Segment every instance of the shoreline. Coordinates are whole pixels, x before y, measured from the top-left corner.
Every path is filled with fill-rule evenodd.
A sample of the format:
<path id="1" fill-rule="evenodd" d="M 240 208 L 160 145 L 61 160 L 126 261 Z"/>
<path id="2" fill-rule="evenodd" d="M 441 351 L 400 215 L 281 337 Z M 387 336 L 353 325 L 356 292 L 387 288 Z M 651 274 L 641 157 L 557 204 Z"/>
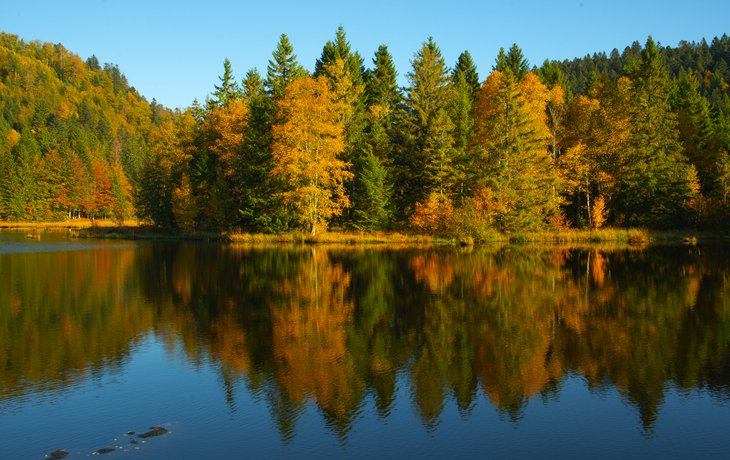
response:
<path id="1" fill-rule="evenodd" d="M 201 231 L 191 233 L 171 232 L 147 225 L 141 225 L 135 221 L 127 221 L 121 226 L 112 221 L 91 221 L 84 219 L 76 221 L 32 223 L 0 222 L 0 230 L 18 230 L 38 232 L 67 230 L 71 238 L 88 238 L 198 241 L 253 244 L 298 244 L 313 245 L 324 244 L 367 245 L 468 246 L 499 243 L 519 244 L 612 243 L 626 243 L 633 246 L 640 246 L 658 242 L 682 242 L 693 245 L 699 241 L 725 241 L 728 237 L 715 233 L 686 230 L 652 231 L 641 229 L 612 229 L 587 230 L 569 229 L 560 231 L 530 232 L 506 234 L 491 231 L 487 238 L 459 237 L 448 235 L 434 235 L 405 232 L 365 232 L 333 230 L 317 235 L 301 232 L 293 232 L 282 234 Z"/>

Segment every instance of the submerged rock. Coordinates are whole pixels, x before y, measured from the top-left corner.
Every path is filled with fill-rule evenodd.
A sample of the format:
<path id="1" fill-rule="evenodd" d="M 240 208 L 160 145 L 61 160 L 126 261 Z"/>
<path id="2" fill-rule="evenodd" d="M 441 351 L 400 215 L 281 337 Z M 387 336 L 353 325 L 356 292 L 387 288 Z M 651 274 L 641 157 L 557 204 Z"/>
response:
<path id="1" fill-rule="evenodd" d="M 69 453 L 63 450 L 58 450 L 49 454 L 48 458 L 55 460 L 62 459 L 69 455 Z"/>
<path id="2" fill-rule="evenodd" d="M 168 432 L 169 431 L 164 428 L 160 427 L 150 427 L 151 431 L 144 433 L 142 433 L 137 436 L 139 438 L 147 438 L 151 437 L 158 436 L 168 433 Z"/>
<path id="3" fill-rule="evenodd" d="M 112 448 L 103 448 L 95 452 L 98 454 L 102 454 L 114 451 L 116 449 Z"/>

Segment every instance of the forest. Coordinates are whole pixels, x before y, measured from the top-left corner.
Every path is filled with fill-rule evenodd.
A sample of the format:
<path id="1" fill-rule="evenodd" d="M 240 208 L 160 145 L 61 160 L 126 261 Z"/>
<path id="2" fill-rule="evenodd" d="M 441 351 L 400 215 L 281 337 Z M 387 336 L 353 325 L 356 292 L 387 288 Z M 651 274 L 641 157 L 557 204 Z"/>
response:
<path id="1" fill-rule="evenodd" d="M 730 95 L 730 37 L 662 46 L 649 37 L 643 46 L 637 41 L 627 48 L 571 60 L 547 60 L 538 67 L 527 62 L 518 44 L 500 50 L 483 81 L 469 52 L 464 50 L 453 67 L 447 65 L 435 40 L 429 37 L 414 54 L 402 88 L 387 45 L 379 46 L 369 63 L 352 47 L 341 26 L 325 45 L 311 72 L 301 65 L 287 36 L 282 33 L 264 75 L 253 67 L 238 81 L 228 58 L 209 96 L 185 109 L 171 110 L 139 94 L 117 66 L 92 56 L 85 61 L 59 44 L 26 41 L 2 32 L 0 42 L 0 220 L 20 222 L 60 221 L 78 218 L 126 220 L 135 218 L 169 231 L 189 233 L 199 230 L 280 233 L 302 230 L 316 235 L 328 229 L 352 231 L 406 230 L 434 234 L 459 234 L 484 239 L 493 234 L 573 228 L 626 227 L 725 230 L 730 207 Z"/>

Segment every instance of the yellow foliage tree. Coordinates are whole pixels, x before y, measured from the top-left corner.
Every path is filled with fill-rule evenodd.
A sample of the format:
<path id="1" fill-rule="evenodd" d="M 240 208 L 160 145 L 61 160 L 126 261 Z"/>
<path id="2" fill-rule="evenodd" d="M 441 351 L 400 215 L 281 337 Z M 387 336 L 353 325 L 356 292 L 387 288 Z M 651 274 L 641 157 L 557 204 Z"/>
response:
<path id="1" fill-rule="evenodd" d="M 432 192 L 424 203 L 417 203 L 413 214 L 410 221 L 413 226 L 422 230 L 440 232 L 450 229 L 453 212 L 453 206 L 451 201 L 446 195 L 436 192 Z"/>
<path id="2" fill-rule="evenodd" d="M 492 221 L 494 225 L 507 232 L 540 228 L 548 224 L 551 216 L 559 213 L 559 183 L 554 161 L 548 150 L 549 141 L 552 136 L 546 114 L 546 107 L 550 94 L 546 86 L 541 83 L 536 75 L 529 73 L 519 82 L 510 72 L 493 71 L 482 86 L 479 100 L 475 106 L 475 131 L 473 139 L 474 148 L 484 153 L 475 168 L 477 172 L 474 190 L 483 190 L 478 194 L 490 200 L 483 207 L 496 209 Z"/>
<path id="3" fill-rule="evenodd" d="M 318 228 L 325 229 L 329 218 L 340 214 L 350 203 L 345 193 L 344 182 L 352 178 L 352 173 L 348 171 L 349 163 L 339 159 L 344 150 L 342 112 L 343 104 L 337 101 L 328 81 L 324 76 L 317 79 L 305 78 L 296 80 L 291 84 L 282 100 L 278 102 L 279 116 L 284 122 L 273 127 L 273 137 L 272 154 L 276 164 L 273 173 L 286 179 L 289 187 L 282 195 L 286 203 L 292 205 L 299 218 L 309 227 L 312 235 L 316 234 Z"/>
<path id="4" fill-rule="evenodd" d="M 190 181 L 187 175 L 183 174 L 180 186 L 175 188 L 172 193 L 172 210 L 177 224 L 180 229 L 187 233 L 193 232 L 195 227 L 195 219 L 197 215 L 197 208 Z"/>
<path id="5" fill-rule="evenodd" d="M 246 166 L 245 161 L 245 133 L 248 126 L 248 121 L 250 112 L 246 101 L 242 99 L 231 99 L 227 106 L 216 109 L 211 115 L 209 119 L 211 133 L 215 139 L 212 152 L 219 160 L 219 164 L 226 180 L 234 185 L 234 195 L 240 198 L 242 192 L 238 187 L 241 183 Z"/>
<path id="6" fill-rule="evenodd" d="M 599 196 L 595 201 L 593 207 L 592 213 L 593 221 L 593 228 L 598 229 L 606 222 L 606 213 L 605 200 L 603 196 Z"/>

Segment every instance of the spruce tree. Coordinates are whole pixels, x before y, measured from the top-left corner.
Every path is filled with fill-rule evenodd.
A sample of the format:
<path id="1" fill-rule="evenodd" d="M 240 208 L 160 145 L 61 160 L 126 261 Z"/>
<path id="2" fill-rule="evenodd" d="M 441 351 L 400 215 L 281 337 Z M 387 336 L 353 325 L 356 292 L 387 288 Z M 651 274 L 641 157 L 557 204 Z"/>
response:
<path id="1" fill-rule="evenodd" d="M 215 85 L 215 90 L 213 93 L 213 99 L 210 100 L 211 107 L 227 107 L 231 100 L 238 99 L 241 94 L 240 89 L 232 73 L 231 64 L 227 57 L 224 61 L 224 74 L 219 78 L 221 82 L 220 86 Z"/>
<path id="2" fill-rule="evenodd" d="M 387 179 L 387 171 L 382 161 L 371 152 L 364 154 L 359 163 L 356 178 L 359 195 L 359 200 L 355 203 L 353 225 L 356 229 L 371 231 L 381 230 L 387 223 L 390 217 L 390 196 L 392 188 Z"/>
<path id="3" fill-rule="evenodd" d="M 288 86 L 294 79 L 306 76 L 307 72 L 297 61 L 297 57 L 293 52 L 293 48 L 286 34 L 282 34 L 273 55 L 273 59 L 269 61 L 267 69 L 267 77 L 264 84 L 270 97 L 275 100 L 282 99 Z"/>
<path id="4" fill-rule="evenodd" d="M 474 112 L 473 103 L 475 99 L 472 92 L 474 88 L 466 81 L 466 72 L 455 72 L 456 80 L 453 87 L 453 96 L 449 108 L 449 116 L 453 124 L 452 132 L 454 155 L 453 163 L 455 187 L 454 193 L 461 199 L 472 195 L 472 191 L 469 186 L 468 175 L 474 164 L 474 150 L 471 145 L 474 121 Z"/>
<path id="5" fill-rule="evenodd" d="M 346 39 L 346 35 L 343 27 L 341 24 L 337 30 L 334 42 L 330 41 L 323 47 L 322 53 L 320 58 L 316 60 L 314 75 L 316 77 L 327 73 L 327 66 L 333 64 L 339 59 L 343 61 L 347 73 L 351 79 L 354 85 L 361 85 L 363 82 L 363 75 L 364 71 L 362 58 L 357 51 L 352 52 L 350 42 Z"/>
<path id="6" fill-rule="evenodd" d="M 392 113 L 402 100 L 402 95 L 399 87 L 397 83 L 397 72 L 391 56 L 386 45 L 380 45 L 377 50 L 373 59 L 374 68 L 367 71 L 366 76 L 366 88 L 365 90 L 368 108 L 374 105 L 379 105 L 384 107 Z"/>
<path id="7" fill-rule="evenodd" d="M 504 48 L 500 48 L 499 54 L 495 61 L 493 69 L 504 73 L 509 72 L 516 78 L 518 82 L 522 80 L 529 70 L 529 62 L 525 59 L 521 50 L 515 42 L 506 54 Z"/>
<path id="8" fill-rule="evenodd" d="M 479 94 L 481 85 L 479 80 L 479 76 L 475 65 L 469 52 L 465 50 L 459 57 L 452 74 L 452 83 L 456 86 L 460 75 L 463 75 L 466 85 L 469 87 L 472 104 L 475 102 Z"/>
<path id="9" fill-rule="evenodd" d="M 678 140 L 676 120 L 669 104 L 671 87 L 660 53 L 650 36 L 639 60 L 629 65 L 624 71 L 633 83 L 632 101 L 630 106 L 632 127 L 631 150 L 626 153 L 623 177 L 616 203 L 617 210 L 623 215 L 625 224 L 661 228 L 676 228 L 690 226 L 693 216 L 691 206 L 697 195 L 698 187 L 696 170 L 681 153 L 682 147 Z"/>
<path id="10" fill-rule="evenodd" d="M 398 120 L 398 131 L 396 151 L 394 155 L 397 178 L 396 198 L 401 214 L 406 215 L 410 214 L 418 202 L 424 203 L 431 193 L 435 191 L 444 192 L 453 180 L 452 160 L 454 155 L 452 133 L 453 125 L 447 112 L 452 96 L 449 71 L 433 38 L 429 37 L 411 61 L 413 69 L 407 75 L 410 86 L 406 91 L 406 98 L 403 109 Z"/>
<path id="11" fill-rule="evenodd" d="M 691 70 L 688 72 L 682 71 L 678 80 L 675 85 L 671 102 L 673 112 L 676 116 L 679 141 L 683 148 L 683 153 L 696 168 L 703 193 L 707 193 L 714 187 L 715 149 L 713 143 L 714 134 L 708 101 L 699 92 L 699 82 Z"/>
<path id="12" fill-rule="evenodd" d="M 263 94 L 265 90 L 264 87 L 264 81 L 261 77 L 256 67 L 247 71 L 246 75 L 241 84 L 243 98 L 250 104 L 253 99 Z"/>
<path id="13" fill-rule="evenodd" d="M 357 52 L 353 53 L 342 26 L 339 26 L 334 42 L 328 42 L 323 49 L 321 58 L 316 61 L 315 76 L 325 76 L 329 81 L 337 101 L 342 103 L 341 119 L 344 125 L 344 137 L 345 147 L 342 157 L 349 165 L 350 173 L 355 174 L 357 165 L 364 149 L 364 134 L 366 122 L 366 105 L 363 81 L 363 72 L 362 59 Z M 350 181 L 346 186 L 347 195 L 351 207 L 359 201 L 358 181 Z M 353 219 L 352 209 L 348 207 L 340 217 L 340 223 Z"/>

